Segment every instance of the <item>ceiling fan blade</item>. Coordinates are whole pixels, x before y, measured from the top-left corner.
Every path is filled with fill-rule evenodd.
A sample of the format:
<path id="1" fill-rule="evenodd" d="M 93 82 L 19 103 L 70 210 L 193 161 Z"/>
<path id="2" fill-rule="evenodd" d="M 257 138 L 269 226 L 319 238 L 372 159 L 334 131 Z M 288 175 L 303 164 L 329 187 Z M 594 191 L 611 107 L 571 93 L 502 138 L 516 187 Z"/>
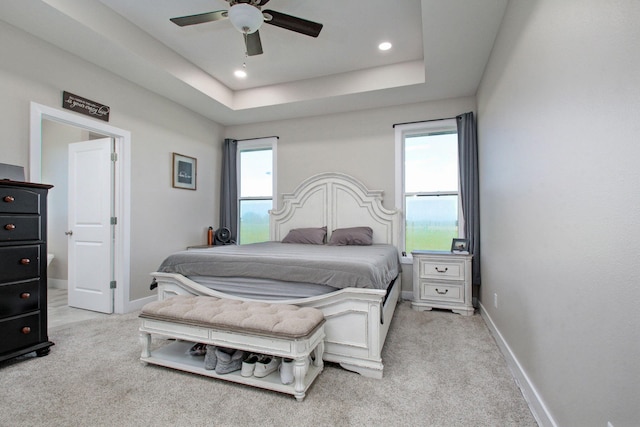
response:
<path id="1" fill-rule="evenodd" d="M 289 30 L 313 37 L 317 37 L 323 27 L 323 24 L 317 23 L 300 18 L 274 11 L 270 10 L 264 10 L 263 13 L 265 16 L 265 23 L 277 26 Z M 270 15 L 271 19 L 268 19 Z"/>
<path id="2" fill-rule="evenodd" d="M 263 6 L 271 0 L 260 0 L 260 2 L 256 5 L 260 7 Z"/>
<path id="3" fill-rule="evenodd" d="M 171 18 L 170 21 L 177 25 L 182 26 L 180 27 L 216 21 L 227 18 L 227 10 L 220 10 L 216 11 L 193 15 L 185 16 L 181 17 Z"/>
<path id="4" fill-rule="evenodd" d="M 256 31 L 253 33 L 245 35 L 246 52 L 248 56 L 252 56 L 259 55 L 263 53 L 259 31 Z"/>

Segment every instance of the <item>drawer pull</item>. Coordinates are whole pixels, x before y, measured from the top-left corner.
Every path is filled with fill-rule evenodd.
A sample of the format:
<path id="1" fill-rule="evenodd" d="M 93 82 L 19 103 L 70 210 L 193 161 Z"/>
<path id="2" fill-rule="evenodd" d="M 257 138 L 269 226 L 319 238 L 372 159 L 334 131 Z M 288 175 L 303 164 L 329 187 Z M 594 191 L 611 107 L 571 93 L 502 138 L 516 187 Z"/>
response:
<path id="1" fill-rule="evenodd" d="M 13 224 L 6 224 L 4 228 L 9 231 L 15 230 L 16 226 Z"/>
<path id="2" fill-rule="evenodd" d="M 15 198 L 12 196 L 5 196 L 3 199 L 3 201 L 7 203 L 11 203 L 15 201 Z"/>
<path id="3" fill-rule="evenodd" d="M 31 261 L 29 261 L 31 260 L 27 258 L 23 258 L 20 260 L 20 264 L 25 265 L 29 265 Z"/>
<path id="4" fill-rule="evenodd" d="M 435 288 L 435 290 L 438 294 L 442 295 L 446 295 L 447 294 L 449 289 L 445 289 L 444 291 L 441 291 L 437 288 Z"/>
<path id="5" fill-rule="evenodd" d="M 436 265 L 435 270 L 439 273 L 446 273 L 448 271 L 448 267 L 446 267 L 443 269 L 442 269 L 437 266 Z"/>
<path id="6" fill-rule="evenodd" d="M 26 335 L 30 333 L 31 332 L 31 328 L 28 326 L 26 326 L 21 329 L 21 332 Z"/>
<path id="7" fill-rule="evenodd" d="M 24 293 L 20 294 L 20 298 L 23 299 L 29 299 L 31 296 L 32 295 L 28 292 L 22 292 Z"/>

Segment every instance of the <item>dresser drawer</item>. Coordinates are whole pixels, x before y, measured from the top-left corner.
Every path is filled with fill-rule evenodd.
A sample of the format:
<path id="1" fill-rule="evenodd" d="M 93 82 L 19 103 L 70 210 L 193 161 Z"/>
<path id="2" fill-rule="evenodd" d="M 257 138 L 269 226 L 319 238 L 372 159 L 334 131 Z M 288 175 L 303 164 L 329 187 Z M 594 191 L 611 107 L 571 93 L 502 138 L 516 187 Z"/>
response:
<path id="1" fill-rule="evenodd" d="M 0 341 L 0 354 L 37 344 L 41 341 L 40 320 L 40 313 L 37 312 L 29 315 L 14 317 L 0 321 L 0 334 L 3 338 Z"/>
<path id="2" fill-rule="evenodd" d="M 38 279 L 15 284 L 0 286 L 0 318 L 4 318 L 38 310 L 40 309 L 40 295 L 39 291 L 40 281 Z"/>
<path id="3" fill-rule="evenodd" d="M 40 245 L 31 245 L 29 246 L 0 247 L 0 283 L 12 282 L 40 277 L 39 262 Z"/>
<path id="4" fill-rule="evenodd" d="M 27 213 L 40 214 L 40 194 L 29 189 L 11 188 L 0 188 L 0 213 Z"/>
<path id="5" fill-rule="evenodd" d="M 0 241 L 16 241 L 37 240 L 41 240 L 41 231 L 40 224 L 41 220 L 39 216 L 31 215 L 25 216 L 0 215 Z"/>
<path id="6" fill-rule="evenodd" d="M 434 282 L 421 282 L 421 292 L 420 297 L 421 299 L 445 301 L 456 302 L 464 302 L 464 290 L 462 286 L 433 283 Z"/>
<path id="7" fill-rule="evenodd" d="M 445 280 L 454 280 L 459 281 L 464 280 L 465 276 L 464 262 L 458 262 L 454 261 L 446 262 L 437 260 L 425 259 L 419 259 L 419 273 L 421 278 Z"/>

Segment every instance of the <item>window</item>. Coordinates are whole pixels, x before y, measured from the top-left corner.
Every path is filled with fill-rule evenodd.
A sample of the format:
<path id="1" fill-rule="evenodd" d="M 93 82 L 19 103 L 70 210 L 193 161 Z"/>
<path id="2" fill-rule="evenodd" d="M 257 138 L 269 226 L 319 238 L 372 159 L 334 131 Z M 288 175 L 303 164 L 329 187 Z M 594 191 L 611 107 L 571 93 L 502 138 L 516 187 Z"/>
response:
<path id="1" fill-rule="evenodd" d="M 460 228 L 459 219 L 460 218 L 457 129 L 455 119 L 396 126 L 396 183 L 397 205 L 404 213 L 401 241 L 403 245 L 403 251 L 407 254 L 416 249 L 450 251 L 452 239 L 458 237 Z"/>
<path id="2" fill-rule="evenodd" d="M 238 154 L 237 158 L 238 166 L 238 244 L 244 244 L 261 242 L 270 240 L 269 217 L 269 211 L 273 206 L 273 194 L 275 194 L 275 151 L 277 138 L 273 137 L 252 140 L 238 141 Z"/>

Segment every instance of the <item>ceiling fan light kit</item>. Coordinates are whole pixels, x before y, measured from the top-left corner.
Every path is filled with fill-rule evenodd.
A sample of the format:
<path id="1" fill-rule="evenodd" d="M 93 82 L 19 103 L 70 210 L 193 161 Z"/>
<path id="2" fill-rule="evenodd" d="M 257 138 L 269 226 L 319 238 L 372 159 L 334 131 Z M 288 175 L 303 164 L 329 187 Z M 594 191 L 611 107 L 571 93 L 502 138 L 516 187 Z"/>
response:
<path id="1" fill-rule="evenodd" d="M 244 3 L 239 3 L 230 7 L 228 11 L 228 17 L 234 27 L 241 32 L 245 34 L 251 34 L 257 31 L 261 26 L 264 21 L 263 14 L 257 7 Z"/>
<path id="2" fill-rule="evenodd" d="M 180 27 L 228 19 L 236 29 L 245 36 L 246 55 L 251 56 L 263 54 L 260 36 L 258 30 L 265 22 L 271 25 L 312 37 L 317 37 L 322 29 L 323 24 L 318 23 L 271 10 L 261 10 L 261 7 L 267 4 L 270 0 L 226 0 L 230 5 L 229 9 L 173 18 L 169 20 Z"/>

